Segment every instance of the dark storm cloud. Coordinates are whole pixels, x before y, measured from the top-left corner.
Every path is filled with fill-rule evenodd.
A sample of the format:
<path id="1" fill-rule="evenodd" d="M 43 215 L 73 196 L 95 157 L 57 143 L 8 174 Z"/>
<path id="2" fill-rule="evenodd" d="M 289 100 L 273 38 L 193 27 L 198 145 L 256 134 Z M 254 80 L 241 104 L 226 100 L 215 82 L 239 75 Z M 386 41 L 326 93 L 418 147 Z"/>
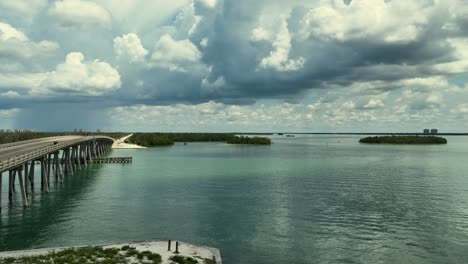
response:
<path id="1" fill-rule="evenodd" d="M 252 30 L 259 25 L 259 17 L 268 10 L 261 2 L 241 1 L 225 1 L 223 6 L 214 11 L 208 12 L 204 9 L 196 13 L 203 16 L 203 20 L 197 25 L 197 30 L 189 39 L 194 43 L 198 43 L 206 36 L 209 40 L 209 44 L 203 51 L 203 62 L 214 67 L 206 79 L 212 82 L 221 77 L 225 79 L 226 85 L 217 90 L 214 97 L 199 94 L 199 83 L 186 74 L 186 80 L 168 77 L 164 78 L 163 84 L 171 87 L 180 83 L 177 89 L 169 88 L 167 93 L 152 97 L 155 103 L 166 100 L 172 101 L 177 98 L 197 101 L 212 99 L 221 100 L 231 98 L 269 98 L 293 95 L 312 88 L 320 88 L 324 82 L 346 85 L 361 81 L 384 80 L 390 81 L 405 78 L 411 78 L 428 76 L 435 73 L 427 66 L 457 60 L 453 56 L 452 49 L 446 40 L 447 33 L 440 29 L 447 21 L 446 10 L 436 13 L 431 13 L 427 24 L 418 25 L 422 28 L 414 39 L 398 42 L 384 42 L 385 34 L 366 38 L 336 40 L 311 36 L 304 40 L 290 39 L 291 47 L 289 51 L 289 58 L 305 57 L 306 61 L 302 68 L 294 71 L 279 71 L 274 68 L 258 69 L 259 62 L 273 51 L 272 42 L 253 43 L 251 39 Z M 304 6 L 294 8 L 287 19 L 289 34 L 293 35 L 304 27 L 301 22 L 308 8 Z M 415 66 L 410 71 L 399 66 Z M 273 40 L 278 32 L 273 32 Z M 185 83 L 188 79 L 191 84 Z"/>
<path id="2" fill-rule="evenodd" d="M 74 28 L 62 27 L 56 21 L 60 14 L 51 15 L 46 7 L 29 24 L 11 15 L 3 16 L 13 25 L 18 24 L 32 40 L 49 40 L 61 46 L 56 55 L 32 67 L 28 61 L 17 62 L 34 73 L 49 72 L 71 52 L 80 52 L 90 61 L 98 59 L 112 65 L 120 74 L 122 87 L 109 90 L 106 95 L 83 96 L 67 89 L 54 88 L 54 94 L 49 96 L 23 96 L 19 99 L 1 98 L 2 108 L 22 107 L 29 102 L 77 102 L 103 101 L 102 105 L 113 105 L 191 103 L 198 103 L 213 100 L 222 102 L 245 103 L 267 98 L 281 98 L 293 100 L 311 89 L 326 89 L 331 85 L 348 86 L 354 83 L 374 81 L 391 81 L 429 76 L 437 72 L 431 67 L 437 64 L 457 61 L 453 48 L 446 39 L 465 35 L 467 19 L 458 14 L 453 14 L 453 7 L 463 5 L 455 0 L 452 5 L 422 0 L 415 1 L 405 7 L 403 1 L 386 1 L 385 7 L 378 1 L 344 1 L 344 5 L 323 1 L 209 1 L 197 0 L 183 8 L 164 24 L 151 27 L 145 24 L 143 32 L 136 32 L 148 53 L 140 63 L 131 63 L 116 59 L 113 50 L 113 38 L 129 33 L 125 20 L 113 21 L 102 27 L 88 28 L 89 21 L 82 21 L 84 26 L 80 26 L 79 21 L 72 21 Z M 175 42 L 179 41 L 182 48 L 171 53 L 172 46 L 162 46 L 160 51 L 155 47 L 163 34 L 169 34 Z M 184 61 L 176 55 L 193 49 L 191 44 L 201 53 L 200 58 Z M 163 63 L 152 59 L 153 52 L 161 52 L 160 58 L 169 58 Z M 390 7 L 392 3 L 402 3 L 403 13 L 400 18 L 399 9 Z M 366 13 L 365 7 L 374 10 L 381 21 Z M 0 84 L 0 91 L 10 92 L 10 86 Z M 255 29 L 262 29 L 265 36 L 254 36 Z M 408 13 L 417 18 L 408 18 Z"/>

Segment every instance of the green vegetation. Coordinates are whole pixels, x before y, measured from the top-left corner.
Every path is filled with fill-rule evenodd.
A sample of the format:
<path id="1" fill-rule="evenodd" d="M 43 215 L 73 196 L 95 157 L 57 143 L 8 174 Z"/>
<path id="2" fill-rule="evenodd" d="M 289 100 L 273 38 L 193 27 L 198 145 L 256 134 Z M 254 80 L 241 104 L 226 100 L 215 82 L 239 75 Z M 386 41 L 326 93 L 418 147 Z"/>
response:
<path id="1" fill-rule="evenodd" d="M 72 248 L 50 253 L 45 255 L 29 256 L 14 258 L 0 258 L 0 264 L 33 264 L 37 263 L 64 264 L 102 263 L 105 264 L 138 263 L 153 263 L 158 264 L 162 262 L 161 255 L 146 251 L 140 252 L 134 248 L 129 246 L 125 246 L 121 248 L 108 248 L 96 247 Z"/>
<path id="2" fill-rule="evenodd" d="M 60 136 L 74 135 L 81 136 L 91 136 L 96 135 L 107 136 L 116 139 L 129 135 L 126 133 L 108 133 L 80 132 L 0 132 L 0 144 L 11 143 L 19 141 L 35 139 L 47 137 Z"/>
<path id="3" fill-rule="evenodd" d="M 213 259 L 214 260 L 205 258 L 204 261 L 205 264 L 216 264 L 216 261 Z"/>
<path id="4" fill-rule="evenodd" d="M 176 263 L 181 264 L 196 264 L 199 262 L 195 259 L 190 257 L 184 257 L 179 255 L 175 255 L 171 257 L 168 259 Z"/>
<path id="5" fill-rule="evenodd" d="M 225 133 L 136 133 L 126 141 L 129 143 L 136 144 L 142 146 L 148 147 L 157 146 L 169 146 L 174 144 L 174 142 L 225 142 L 233 144 L 271 144 L 271 140 L 269 138 L 257 137 L 253 137 L 251 138 L 242 136 L 240 137 L 233 134 Z"/>
<path id="6" fill-rule="evenodd" d="M 360 143 L 377 144 L 447 144 L 447 140 L 445 138 L 433 136 L 375 136 L 363 138 L 359 140 Z"/>
<path id="7" fill-rule="evenodd" d="M 125 142 L 147 147 L 158 146 L 170 146 L 177 142 L 225 142 L 233 144 L 271 144 L 271 140 L 269 138 L 261 137 L 257 137 L 236 136 L 231 133 L 136 133 Z M 48 137 L 72 135 L 85 136 L 101 135 L 117 139 L 129 135 L 126 133 L 114 133 L 62 132 L 0 132 L 0 144 L 11 143 L 19 141 Z"/>
<path id="8" fill-rule="evenodd" d="M 270 145 L 271 143 L 271 139 L 264 137 L 251 137 L 239 136 L 235 136 L 230 138 L 227 140 L 227 143 L 232 144 L 246 144 L 265 145 Z"/>

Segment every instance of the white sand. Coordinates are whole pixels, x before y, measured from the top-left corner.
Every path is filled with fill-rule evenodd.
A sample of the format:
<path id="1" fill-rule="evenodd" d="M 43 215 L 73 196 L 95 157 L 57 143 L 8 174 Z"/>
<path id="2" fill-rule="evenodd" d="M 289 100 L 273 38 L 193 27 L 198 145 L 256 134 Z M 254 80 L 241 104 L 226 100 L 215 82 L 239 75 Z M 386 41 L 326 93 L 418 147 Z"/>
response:
<path id="1" fill-rule="evenodd" d="M 162 264 L 170 264 L 169 258 L 177 254 L 174 254 L 176 245 L 176 241 L 172 241 L 171 251 L 167 251 L 168 241 L 149 241 L 147 242 L 107 245 L 99 245 L 105 248 L 120 248 L 127 245 L 134 247 L 141 252 L 147 250 L 161 255 L 162 259 Z M 179 242 L 179 255 L 187 257 L 192 257 L 198 259 L 200 264 L 204 262 L 199 258 L 206 258 L 211 259 L 215 256 L 217 264 L 222 264 L 222 262 L 219 250 L 215 248 L 194 245 L 184 242 Z M 67 248 L 49 248 L 47 249 L 42 249 L 18 251 L 0 252 L 0 258 L 10 257 L 19 258 L 17 257 L 28 256 L 43 255 L 54 251 L 56 252 Z"/>
<path id="2" fill-rule="evenodd" d="M 125 143 L 125 140 L 132 136 L 134 134 L 130 134 L 130 135 L 123 137 L 119 139 L 115 140 L 112 146 L 112 149 L 143 149 L 147 147 L 140 146 L 135 144 L 131 144 Z"/>

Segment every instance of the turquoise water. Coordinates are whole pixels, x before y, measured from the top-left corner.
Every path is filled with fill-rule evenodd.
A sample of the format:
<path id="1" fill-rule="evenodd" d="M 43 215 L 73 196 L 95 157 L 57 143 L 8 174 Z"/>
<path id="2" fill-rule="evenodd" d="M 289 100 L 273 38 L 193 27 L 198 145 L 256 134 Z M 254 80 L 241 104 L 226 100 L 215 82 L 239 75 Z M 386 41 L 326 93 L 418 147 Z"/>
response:
<path id="1" fill-rule="evenodd" d="M 39 190 L 35 190 L 32 206 L 24 211 L 20 205 L 20 195 L 16 197 L 16 205 L 8 206 L 4 187 L 0 227 L 0 250 L 166 239 L 170 238 L 220 248 L 225 264 L 316 263 L 468 263 L 468 137 L 448 137 L 449 144 L 445 146 L 427 146 L 363 145 L 358 143 L 358 136 L 298 136 L 294 138 L 274 137 L 272 146 L 239 146 L 220 143 L 201 143 L 177 144 L 171 147 L 140 150 L 114 150 L 110 156 L 133 156 L 134 164 L 96 164 L 71 177 L 61 186 L 53 186 L 49 194 L 42 196 Z"/>

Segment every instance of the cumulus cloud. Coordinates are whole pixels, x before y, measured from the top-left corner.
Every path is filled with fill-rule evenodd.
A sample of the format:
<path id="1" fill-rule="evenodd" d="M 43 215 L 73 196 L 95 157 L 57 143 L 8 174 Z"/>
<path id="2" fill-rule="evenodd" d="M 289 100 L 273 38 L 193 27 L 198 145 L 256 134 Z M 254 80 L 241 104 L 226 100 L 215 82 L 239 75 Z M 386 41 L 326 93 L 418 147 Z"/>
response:
<path id="1" fill-rule="evenodd" d="M 106 93 L 120 88 L 121 84 L 120 75 L 117 70 L 107 63 L 97 60 L 85 62 L 83 54 L 76 52 L 72 52 L 67 55 L 65 63 L 59 64 L 56 68 L 56 70 L 45 74 L 45 78 L 41 83 L 40 87 L 45 87 L 52 90 L 59 91 L 73 92 L 91 95 L 102 95 Z"/>
<path id="2" fill-rule="evenodd" d="M 108 11 L 94 2 L 83 0 L 58 0 L 49 8 L 48 13 L 60 27 L 72 29 L 92 29 L 96 27 L 111 28 L 111 17 Z"/>
<path id="3" fill-rule="evenodd" d="M 166 68 L 172 71 L 186 71 L 189 66 L 199 63 L 202 56 L 201 52 L 198 49 L 191 41 L 187 39 L 179 40 L 175 40 L 168 34 L 163 34 L 157 43 L 151 56 L 152 65 L 156 67 Z"/>
<path id="4" fill-rule="evenodd" d="M 296 59 L 289 59 L 289 55 L 291 47 L 291 39 L 286 20 L 283 20 L 281 23 L 280 30 L 274 39 L 272 45 L 274 49 L 269 55 L 261 60 L 259 67 L 264 68 L 272 68 L 278 71 L 295 71 L 300 69 L 304 66 L 305 60 L 302 56 Z M 266 40 L 270 38 L 269 34 L 265 30 L 257 29 L 253 31 L 252 38 L 257 41 Z"/>
<path id="5" fill-rule="evenodd" d="M 303 105 L 283 103 L 276 105 L 268 105 L 260 104 L 240 106 L 236 105 L 228 105 L 210 101 L 205 103 L 191 105 L 185 104 L 180 104 L 164 106 L 154 106 L 138 105 L 126 107 L 117 107 L 110 110 L 108 114 L 113 122 L 125 123 L 130 128 L 141 130 L 150 130 L 154 127 L 158 127 L 158 131 L 171 131 L 175 128 L 185 131 L 190 128 L 191 131 L 205 131 L 210 130 L 232 132 L 241 129 L 252 129 L 250 131 L 286 129 L 299 126 L 312 126 L 311 120 L 313 120 L 312 114 L 306 111 Z"/>
<path id="6" fill-rule="evenodd" d="M 385 105 L 383 101 L 380 99 L 370 99 L 366 105 L 364 105 L 364 108 L 373 109 L 377 108 L 382 107 Z"/>
<path id="7" fill-rule="evenodd" d="M 428 18 L 437 6 L 431 5 L 427 5 L 425 1 L 379 1 L 369 0 L 351 1 L 348 5 L 343 1 L 324 0 L 318 6 L 311 9 L 302 19 L 304 26 L 299 33 L 301 38 L 306 39 L 311 37 L 342 41 L 349 41 L 359 39 L 369 39 L 391 43 L 415 41 L 420 33 L 430 22 Z"/>
<path id="8" fill-rule="evenodd" d="M 46 0 L 13 0 L 15 1 L 7 0 L 0 0 L 0 15 L 4 15 L 4 12 L 15 12 L 24 15 L 33 15 L 40 11 L 47 5 L 48 1 Z"/>
<path id="9" fill-rule="evenodd" d="M 459 113 L 466 114 L 468 113 L 468 104 L 464 103 L 465 104 L 460 104 L 456 107 L 456 111 Z"/>
<path id="10" fill-rule="evenodd" d="M 21 59 L 27 59 L 36 56 L 45 56 L 49 55 L 58 49 L 60 47 L 57 43 L 45 40 L 37 42 L 31 41 L 26 35 L 26 34 L 20 31 L 9 24 L 0 21 L 0 57 L 6 58 Z"/>
<path id="11" fill-rule="evenodd" d="M 121 84 L 120 75 L 117 70 L 107 63 L 98 60 L 90 61 L 84 61 L 84 55 L 78 52 L 72 52 L 67 55 L 65 63 L 59 64 L 54 71 L 37 73 L 0 74 L 0 88 L 4 87 L 6 88 L 11 87 L 29 91 L 28 96 L 50 96 L 55 95 L 79 95 L 100 96 L 120 88 Z"/>
<path id="12" fill-rule="evenodd" d="M 353 124 L 417 123 L 433 121 L 452 122 L 451 118 L 437 119 L 448 113 L 459 119 L 468 94 L 466 87 L 468 67 L 468 10 L 463 0 L 436 1 L 372 0 L 348 1 L 335 0 L 253 1 L 186 0 L 162 1 L 123 0 L 116 4 L 113 0 L 0 1 L 0 103 L 2 107 L 19 107 L 34 99 L 62 101 L 74 94 L 77 102 L 87 101 L 86 96 L 95 96 L 94 101 L 115 106 L 132 105 L 151 107 L 159 105 L 177 104 L 172 108 L 154 109 L 161 111 L 183 109 L 219 117 L 219 123 L 245 118 L 259 121 L 259 116 L 271 121 L 282 116 L 263 114 L 262 109 L 289 114 L 295 126 L 312 121 L 331 127 L 340 125 L 352 128 Z M 37 8 L 30 16 L 26 3 Z M 30 17 L 30 23 L 25 23 L 20 17 Z M 100 60 L 85 60 L 83 54 Z M 95 34 L 94 28 L 107 29 Z M 263 109 L 258 102 L 267 102 Z"/>
<path id="13" fill-rule="evenodd" d="M 120 37 L 116 37 L 114 40 L 114 50 L 118 58 L 121 59 L 127 60 L 131 63 L 143 62 L 148 52 L 143 46 L 139 37 L 134 33 L 128 33 L 130 34 L 125 34 Z"/>

